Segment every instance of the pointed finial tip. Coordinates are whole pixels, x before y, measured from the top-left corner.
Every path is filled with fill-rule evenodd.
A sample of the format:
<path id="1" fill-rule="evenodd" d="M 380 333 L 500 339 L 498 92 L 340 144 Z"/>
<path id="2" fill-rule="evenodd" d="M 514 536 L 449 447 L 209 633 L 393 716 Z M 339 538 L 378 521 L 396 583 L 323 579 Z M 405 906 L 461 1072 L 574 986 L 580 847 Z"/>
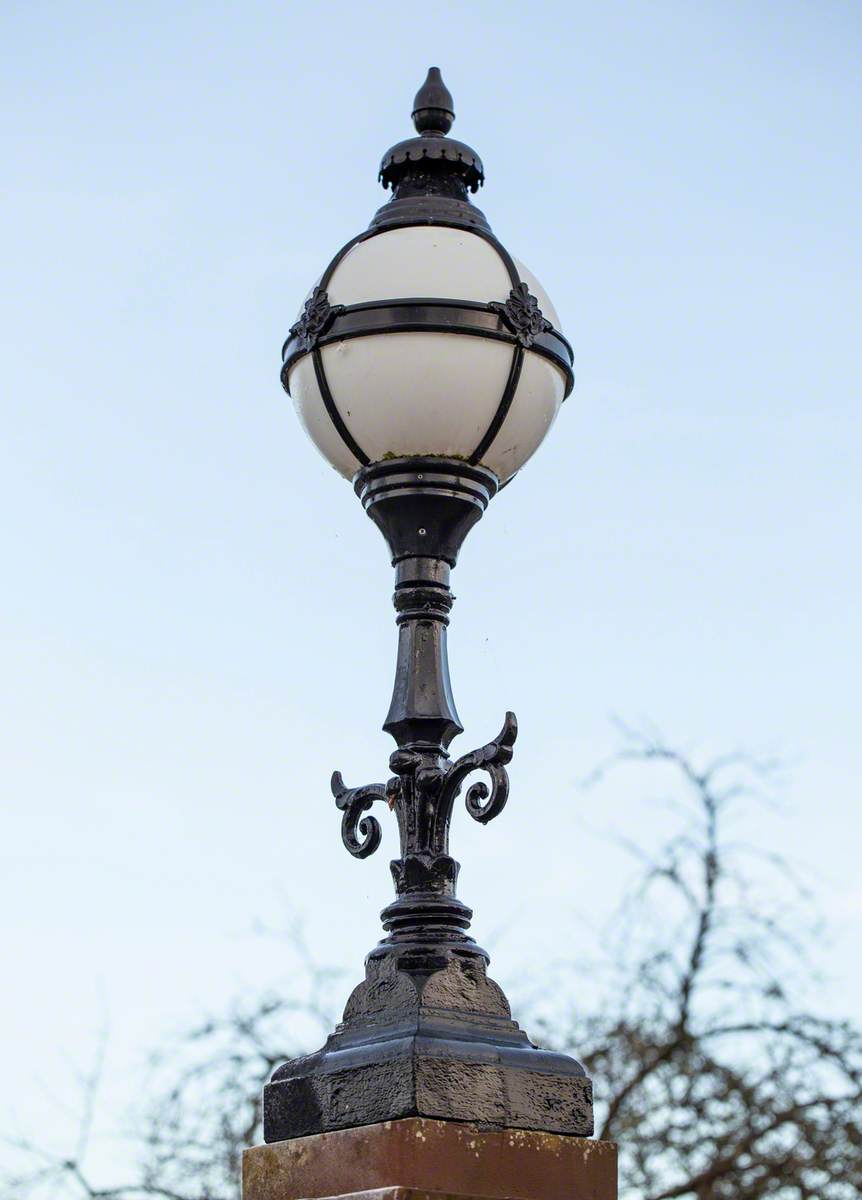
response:
<path id="1" fill-rule="evenodd" d="M 425 81 L 415 96 L 412 116 L 417 132 L 445 135 L 449 132 L 455 117 L 453 100 L 451 94 L 445 85 L 438 67 L 429 67 Z"/>

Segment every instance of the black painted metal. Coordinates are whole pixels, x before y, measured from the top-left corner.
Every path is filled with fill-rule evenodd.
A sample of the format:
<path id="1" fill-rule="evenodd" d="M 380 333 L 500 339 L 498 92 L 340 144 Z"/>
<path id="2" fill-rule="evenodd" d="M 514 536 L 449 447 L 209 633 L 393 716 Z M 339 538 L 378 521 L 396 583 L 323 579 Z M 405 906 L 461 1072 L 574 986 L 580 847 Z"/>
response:
<path id="1" fill-rule="evenodd" d="M 585 1136 L 592 1132 L 592 1089 L 582 1067 L 570 1057 L 537 1049 L 514 1023 L 504 994 L 486 975 L 488 956 L 468 934 L 472 912 L 456 895 L 459 866 L 448 850 L 454 804 L 470 774 L 481 771 L 488 779 L 468 786 L 465 801 L 470 817 L 485 824 L 501 812 L 509 796 L 508 768 L 517 734 L 516 717 L 508 712 L 498 736 L 480 748 L 451 761 L 448 746 L 462 729 L 453 698 L 447 655 L 447 631 L 453 599 L 449 580 L 465 538 L 499 488 L 497 476 L 478 463 L 505 421 L 527 352 L 543 353 L 563 370 L 571 387 L 571 347 L 543 316 L 511 259 L 467 197 L 483 182 L 482 166 L 475 152 L 446 138 L 455 109 L 435 67 L 413 103 L 418 137 L 393 148 L 383 160 L 381 178 L 394 194 L 365 232 L 344 247 L 330 264 L 283 349 L 283 383 L 300 354 L 312 353 L 325 403 L 328 390 L 320 351 L 328 344 L 351 337 L 418 329 L 496 338 L 512 346 L 512 366 L 497 413 L 469 461 L 437 457 L 395 458 L 369 464 L 345 428 L 330 394 L 330 416 L 363 466 L 353 483 L 366 511 L 385 536 L 394 568 L 398 650 L 392 699 L 384 726 L 396 742 L 388 781 L 350 788 L 336 771 L 330 784 L 342 819 L 342 841 L 353 856 L 364 859 L 379 847 L 383 831 L 371 809 L 380 800 L 398 823 L 400 854 L 391 864 L 396 899 L 381 912 L 385 935 L 366 960 L 366 979 L 351 994 L 342 1023 L 320 1051 L 280 1067 L 264 1090 L 264 1136 L 268 1142 L 344 1127 L 416 1115 Z M 486 304 L 431 298 L 391 300 L 341 307 L 330 305 L 326 292 L 339 261 L 360 241 L 398 227 L 430 224 L 466 229 L 492 243 L 505 264 L 512 288 L 508 300 Z"/>
<path id="2" fill-rule="evenodd" d="M 418 136 L 398 143 L 385 154 L 380 165 L 379 178 L 384 187 L 393 187 L 393 193 L 428 192 L 464 199 L 468 190 L 475 193 L 484 181 L 484 172 L 481 160 L 474 149 L 447 136 L 455 117 L 452 96 L 444 85 L 438 68 L 431 67 L 423 85 L 415 96 L 412 117 Z"/>
<path id="3" fill-rule="evenodd" d="M 461 957 L 453 950 L 420 968 L 388 958 L 369 958 L 366 978 L 349 997 L 342 1022 L 318 1052 L 282 1065 L 264 1089 L 264 1137 L 267 1142 L 415 1116 L 467 1122 L 486 1128 L 530 1129 L 586 1137 L 593 1132 L 591 1084 L 578 1062 L 566 1055 L 536 1048 L 513 1020 L 507 1000 L 498 985 L 487 977 L 483 959 Z"/>
<path id="4" fill-rule="evenodd" d="M 520 345 L 516 345 L 514 349 L 509 374 L 505 388 L 496 412 L 486 432 L 473 452 L 470 458 L 470 463 L 478 463 L 493 443 L 508 413 L 515 395 L 520 378 L 524 359 L 524 350 Z"/>
<path id="5" fill-rule="evenodd" d="M 299 318 L 291 327 L 282 351 L 283 358 L 288 345 L 292 346 L 294 357 L 310 351 L 317 345 L 321 337 L 331 325 L 334 319 L 344 311 L 344 305 L 330 305 L 328 294 L 319 283 L 313 290 L 309 297 L 305 302 Z"/>
<path id="6" fill-rule="evenodd" d="M 375 800 L 386 800 L 398 820 L 401 857 L 391 864 L 397 899 L 381 914 L 388 934 L 374 954 L 403 953 L 434 956 L 442 945 L 456 945 L 462 955 L 487 957 L 467 934 L 470 912 L 455 896 L 458 867 L 449 854 L 449 830 L 454 803 L 468 774 L 485 771 L 492 787 L 478 781 L 467 791 L 466 806 L 471 816 L 484 824 L 502 811 L 508 795 L 507 770 L 518 729 L 514 714 L 508 712 L 500 735 L 485 746 L 450 762 L 447 747 L 462 728 L 455 706 L 449 675 L 446 632 L 453 600 L 449 578 L 464 540 L 497 490 L 498 479 L 487 469 L 455 460 L 429 457 L 390 460 L 365 467 L 356 477 L 355 489 L 366 511 L 384 535 L 396 573 L 394 600 L 399 636 L 393 696 L 384 726 L 398 744 L 389 761 L 393 775 L 388 782 L 348 789 L 338 771 L 332 777 L 332 791 L 343 814 L 342 835 L 346 848 L 357 857 L 367 857 L 381 841 L 378 819 L 367 814 Z"/>
<path id="7" fill-rule="evenodd" d="M 553 362 L 566 377 L 566 397 L 570 393 L 574 380 L 572 368 L 573 354 L 567 341 L 541 314 L 537 306 L 529 310 L 543 321 L 542 327 L 532 334 L 523 328 L 525 306 L 513 309 L 512 302 L 483 304 L 476 302 L 436 298 L 410 298 L 365 302 L 360 304 L 329 306 L 327 295 L 316 290 L 316 306 L 293 326 L 283 349 L 282 379 L 285 389 L 289 391 L 289 373 L 297 361 L 312 349 L 364 336 L 409 332 L 436 332 L 462 334 L 487 338 L 530 349 Z M 498 430 L 514 395 L 505 393 L 500 402 L 499 420 L 495 415 L 491 428 Z M 482 454 L 494 439 L 486 436 L 482 441 Z M 508 314 L 512 309 L 521 321 L 521 329 Z"/>
<path id="8" fill-rule="evenodd" d="M 418 133 L 433 132 L 444 136 L 448 133 L 455 118 L 453 97 L 444 84 L 439 67 L 430 67 L 422 87 L 418 90 L 414 100 L 412 118 Z"/>
<path id="9" fill-rule="evenodd" d="M 312 353 L 313 365 L 317 382 L 325 408 L 337 431 L 347 447 L 360 463 L 364 465 L 368 464 L 370 460 L 368 456 L 355 440 L 346 425 L 333 398 L 325 372 L 321 352 L 316 345 Z"/>
<path id="10" fill-rule="evenodd" d="M 505 302 L 492 302 L 489 307 L 499 315 L 501 319 L 525 349 L 530 349 L 546 335 L 553 333 L 553 324 L 543 315 L 536 298 L 530 292 L 528 286 L 524 281 L 511 289 L 509 296 Z"/>
<path id="11" fill-rule="evenodd" d="M 459 865 L 449 852 L 449 831 L 455 802 L 470 774 L 481 771 L 488 777 L 466 789 L 466 809 L 475 820 L 485 824 L 501 812 L 509 796 L 508 768 L 518 730 L 513 713 L 507 713 L 500 734 L 485 746 L 451 761 L 447 746 L 462 729 L 453 701 L 446 651 L 446 631 L 453 600 L 449 578 L 465 538 L 497 490 L 497 478 L 487 469 L 448 458 L 410 458 L 375 463 L 358 472 L 354 487 L 366 510 L 384 535 L 396 573 L 395 594 L 399 643 L 392 703 L 384 726 L 396 741 L 389 781 L 348 789 L 338 771 L 331 778 L 345 846 L 356 858 L 368 857 L 381 843 L 381 825 L 369 811 L 378 800 L 394 811 L 399 831 L 400 856 L 390 864 L 397 897 L 381 914 L 386 935 L 366 959 L 366 979 L 351 994 L 341 1024 L 318 1053 L 282 1065 L 264 1090 L 264 1137 L 269 1142 L 333 1129 L 417 1115 L 586 1136 L 592 1132 L 592 1086 L 580 1064 L 570 1057 L 538 1049 L 514 1022 L 504 994 L 486 974 L 488 955 L 468 934 L 472 912 L 456 895 Z"/>
<path id="12" fill-rule="evenodd" d="M 471 203 L 466 195 L 462 198 L 434 194 L 430 180 L 425 190 L 418 190 L 414 193 L 403 188 L 394 196 L 377 210 L 371 222 L 371 228 L 376 232 L 384 232 L 390 229 L 414 226 L 436 226 L 462 229 L 479 234 L 490 233 L 490 226 L 484 214 L 478 207 Z"/>
<path id="13" fill-rule="evenodd" d="M 379 179 L 383 186 L 392 189 L 392 198 L 374 217 L 372 225 L 378 227 L 396 224 L 446 224 L 490 232 L 485 216 L 469 202 L 469 196 L 484 183 L 484 168 L 477 152 L 467 145 L 446 136 L 455 117 L 451 99 L 437 68 L 432 68 L 414 101 L 413 121 L 419 136 L 398 143 L 385 154 L 380 164 Z"/>
<path id="14" fill-rule="evenodd" d="M 377 524 L 387 541 L 394 564 L 406 558 L 437 557 L 454 567 L 466 534 L 479 519 L 497 490 L 498 480 L 492 471 L 453 459 L 429 456 L 405 458 L 391 458 L 372 465 L 355 476 L 354 487 L 367 513 Z"/>

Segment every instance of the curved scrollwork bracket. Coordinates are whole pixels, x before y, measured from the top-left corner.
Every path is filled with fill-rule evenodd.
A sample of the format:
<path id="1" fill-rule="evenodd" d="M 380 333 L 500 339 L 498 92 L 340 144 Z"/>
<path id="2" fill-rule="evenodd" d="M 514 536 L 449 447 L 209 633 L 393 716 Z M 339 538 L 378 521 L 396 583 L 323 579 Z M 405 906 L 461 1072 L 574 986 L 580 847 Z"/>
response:
<path id="1" fill-rule="evenodd" d="M 507 801 L 509 792 L 509 782 L 506 766 L 513 758 L 513 746 L 517 736 L 517 721 L 513 712 L 507 712 L 502 730 L 496 738 L 479 749 L 457 759 L 447 771 L 442 787 L 443 798 L 450 806 L 459 793 L 464 779 L 475 770 L 486 771 L 491 781 L 491 789 L 483 782 L 477 782 L 468 789 L 465 800 L 467 810 L 471 817 L 484 824 L 500 814 Z"/>
<path id="2" fill-rule="evenodd" d="M 392 803 L 393 795 L 393 785 L 373 784 L 347 789 L 340 772 L 334 771 L 331 780 L 331 788 L 338 809 L 343 812 L 341 831 L 344 845 L 353 856 L 362 859 L 372 854 L 381 843 L 381 826 L 375 817 L 362 815 L 370 810 L 375 800 L 383 800 Z"/>

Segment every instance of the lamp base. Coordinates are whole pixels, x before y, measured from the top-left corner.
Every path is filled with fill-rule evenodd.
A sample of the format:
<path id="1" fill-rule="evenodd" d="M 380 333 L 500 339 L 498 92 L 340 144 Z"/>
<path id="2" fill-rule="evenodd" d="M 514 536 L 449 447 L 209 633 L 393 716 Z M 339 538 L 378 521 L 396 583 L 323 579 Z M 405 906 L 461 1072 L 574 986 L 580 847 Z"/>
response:
<path id="1" fill-rule="evenodd" d="M 591 1083 L 580 1064 L 566 1055 L 537 1048 L 511 1018 L 509 1005 L 500 987 L 487 977 L 484 957 L 454 948 L 438 951 L 439 964 L 432 964 L 426 955 L 374 953 L 368 958 L 366 980 L 350 995 L 342 1022 L 319 1052 L 283 1064 L 264 1090 L 264 1138 L 269 1143 L 328 1131 L 411 1117 L 422 1117 L 473 1123 L 489 1129 L 523 1129 L 586 1137 L 593 1132 Z"/>

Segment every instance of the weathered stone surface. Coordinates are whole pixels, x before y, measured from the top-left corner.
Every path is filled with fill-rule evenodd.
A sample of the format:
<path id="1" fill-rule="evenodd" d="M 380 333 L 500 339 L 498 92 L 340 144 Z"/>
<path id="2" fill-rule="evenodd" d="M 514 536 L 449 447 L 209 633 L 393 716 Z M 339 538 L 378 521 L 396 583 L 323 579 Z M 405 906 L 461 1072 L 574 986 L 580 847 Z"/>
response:
<path id="1" fill-rule="evenodd" d="M 320 1198 L 320 1200 L 494 1200 L 494 1197 L 480 1196 L 472 1194 L 468 1196 L 463 1193 L 447 1192 L 431 1192 L 425 1189 L 418 1189 L 407 1187 L 393 1187 L 359 1192 L 343 1193 L 338 1196 Z M 506 1200 L 514 1200 L 513 1197 Z"/>
<path id="2" fill-rule="evenodd" d="M 491 1198 L 474 1196 L 467 1197 L 462 1194 L 433 1192 L 422 1189 L 395 1187 L 345 1194 L 335 1197 L 327 1197 L 322 1200 L 491 1200 Z"/>
<path id="3" fill-rule="evenodd" d="M 329 1197 L 372 1200 L 616 1200 L 616 1146 L 611 1143 L 525 1130 L 484 1130 L 470 1124 L 415 1118 L 309 1136 L 246 1150 L 243 1162 L 243 1200 L 321 1200 Z"/>
<path id="4" fill-rule="evenodd" d="M 321 1132 L 418 1116 L 470 1122 L 481 1127 L 527 1129 L 585 1137 L 593 1132 L 591 1084 L 579 1063 L 569 1056 L 537 1048 L 511 1018 L 508 1002 L 497 984 L 487 978 L 483 959 L 452 954 L 435 969 L 409 970 L 390 956 L 368 960 L 366 981 L 354 990 L 347 1004 L 343 1021 L 318 1053 L 283 1064 L 264 1090 L 264 1137 L 270 1143 Z"/>

